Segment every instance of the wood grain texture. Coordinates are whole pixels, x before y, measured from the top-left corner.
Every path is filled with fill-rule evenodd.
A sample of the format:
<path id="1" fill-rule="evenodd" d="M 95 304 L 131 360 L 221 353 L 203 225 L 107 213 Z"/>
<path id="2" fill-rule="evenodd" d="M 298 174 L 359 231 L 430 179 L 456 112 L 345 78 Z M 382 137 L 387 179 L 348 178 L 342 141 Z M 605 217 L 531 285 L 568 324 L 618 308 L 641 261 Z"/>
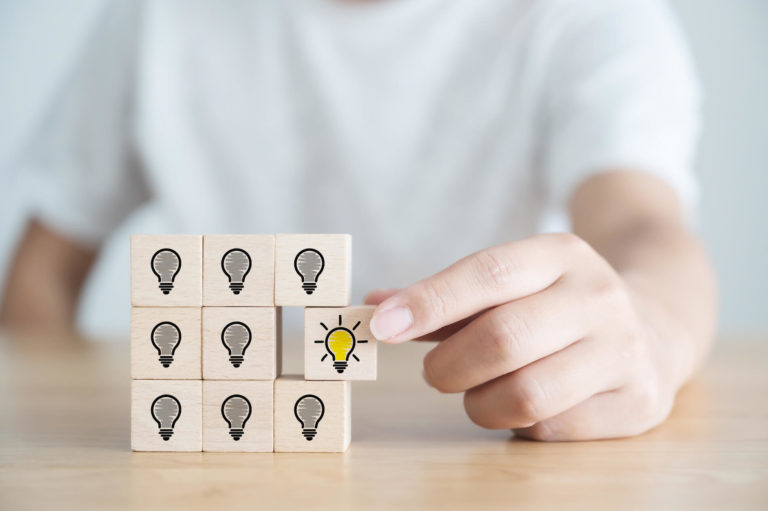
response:
<path id="1" fill-rule="evenodd" d="M 306 381 L 297 376 L 284 376 L 275 381 L 274 439 L 276 452 L 344 452 L 350 444 L 351 436 L 350 383 L 343 381 Z"/>
<path id="2" fill-rule="evenodd" d="M 379 380 L 354 383 L 354 441 L 344 454 L 264 453 L 130 453 L 130 383 L 128 342 L 90 342 L 60 333 L 33 337 L 0 333 L 0 508 L 11 510 L 127 510 L 292 509 L 333 510 L 388 509 L 411 510 L 429 509 L 646 510 L 698 510 L 765 509 L 768 502 L 768 406 L 767 337 L 721 339 L 705 369 L 680 393 L 670 418 L 656 429 L 635 438 L 590 442 L 545 444 L 512 438 L 508 431 L 487 431 L 473 425 L 464 413 L 461 395 L 442 395 L 421 380 L 422 358 L 434 344 L 419 342 L 393 346 L 379 343 Z M 287 359 L 301 358 L 303 343 L 300 335 L 286 342 Z"/>
<path id="3" fill-rule="evenodd" d="M 275 307 L 203 307 L 203 378 L 215 380 L 274 380 L 278 373 L 279 345 L 277 337 L 278 330 L 277 321 L 278 315 Z M 244 350 L 237 350 L 240 334 L 251 337 Z M 232 350 L 228 349 L 223 340 L 223 335 Z"/>
<path id="4" fill-rule="evenodd" d="M 377 342 L 370 330 L 369 325 L 375 306 L 354 306 L 341 308 L 305 308 L 305 331 L 304 348 L 305 380 L 375 380 L 377 376 Z M 345 340 L 353 348 L 347 352 Z"/>
<path id="5" fill-rule="evenodd" d="M 203 242 L 204 263 L 203 270 L 203 301 L 205 306 L 274 306 L 274 274 L 275 236 L 271 235 L 204 235 Z M 238 278 L 246 267 L 248 271 L 242 279 Z M 224 272 L 226 267 L 230 273 Z"/>
<path id="6" fill-rule="evenodd" d="M 276 239 L 275 264 L 275 304 L 282 306 L 347 306 L 350 302 L 351 268 L 351 236 L 347 234 L 277 234 Z M 314 281 L 307 273 L 317 273 L 311 271 L 312 267 L 318 260 L 322 270 Z M 297 256 L 307 264 L 298 264 L 308 278 L 302 278 L 295 266 Z M 318 252 L 322 257 L 316 256 Z"/>
<path id="7" fill-rule="evenodd" d="M 202 236 L 196 235 L 131 235 L 130 263 L 131 267 L 131 303 L 135 306 L 164 307 L 202 306 Z M 180 263 L 173 267 L 173 260 Z M 163 291 L 160 286 L 167 286 Z"/>
<path id="8" fill-rule="evenodd" d="M 135 451 L 202 451 L 202 381 L 166 380 L 133 380 L 131 395 L 131 448 Z M 158 400 L 170 399 L 173 410 L 168 411 Z M 173 416 L 178 417 L 173 423 Z M 163 437 L 164 432 L 168 438 Z"/>
<path id="9" fill-rule="evenodd" d="M 273 403 L 274 381 L 203 381 L 203 450 L 211 452 L 273 452 Z M 249 416 L 241 429 L 237 421 L 240 417 L 241 409 L 245 402 L 249 410 Z M 230 419 L 235 418 L 228 423 L 223 413 L 231 413 Z M 227 409 L 227 403 L 231 403 L 230 412 L 222 411 L 223 406 Z M 228 402 L 229 397 L 233 400 Z"/>
<path id="10" fill-rule="evenodd" d="M 201 309 L 193 307 L 177 308 L 164 307 L 150 308 L 143 307 L 131 309 L 131 378 L 136 379 L 160 379 L 173 380 L 202 378 L 201 339 Z M 171 343 L 173 339 L 169 337 L 175 335 L 177 340 L 175 350 Z"/>

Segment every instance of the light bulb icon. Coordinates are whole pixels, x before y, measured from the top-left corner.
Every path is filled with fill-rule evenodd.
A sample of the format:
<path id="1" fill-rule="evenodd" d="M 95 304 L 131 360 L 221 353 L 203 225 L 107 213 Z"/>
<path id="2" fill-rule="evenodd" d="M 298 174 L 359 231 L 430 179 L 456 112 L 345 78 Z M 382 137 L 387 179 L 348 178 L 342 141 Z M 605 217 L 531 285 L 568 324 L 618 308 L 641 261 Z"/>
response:
<path id="1" fill-rule="evenodd" d="M 343 373 L 347 367 L 349 358 L 355 347 L 355 338 L 353 333 L 349 329 L 342 327 L 338 327 L 328 332 L 325 341 L 326 349 L 333 358 L 333 365 L 338 373 Z"/>
<path id="2" fill-rule="evenodd" d="M 317 287 L 317 281 L 323 270 L 325 262 L 323 256 L 318 250 L 311 248 L 307 248 L 300 251 L 296 256 L 294 260 L 294 268 L 297 273 L 302 279 L 302 287 L 307 294 L 311 295 Z"/>
<path id="3" fill-rule="evenodd" d="M 237 295 L 241 292 L 244 287 L 244 282 L 245 278 L 250 271 L 252 262 L 249 254 L 244 250 L 237 248 L 233 248 L 226 252 L 222 258 L 221 265 L 223 271 L 229 279 L 229 286 L 232 292 Z"/>
<path id="4" fill-rule="evenodd" d="M 153 273 L 157 276 L 159 283 L 159 287 L 163 294 L 168 295 L 173 288 L 175 279 L 181 267 L 181 258 L 177 252 L 169 248 L 165 248 L 155 252 L 151 260 L 151 266 Z"/>
<path id="5" fill-rule="evenodd" d="M 302 425 L 302 433 L 307 441 L 312 441 L 317 433 L 317 427 L 324 415 L 325 408 L 321 399 L 317 395 L 308 394 L 300 397 L 296 402 L 294 408 L 294 414 L 296 418 Z"/>
<path id="6" fill-rule="evenodd" d="M 164 441 L 168 441 L 173 434 L 175 425 L 181 415 L 181 405 L 177 398 L 167 393 L 156 398 L 151 405 L 151 414 L 153 418 L 158 425 L 159 429 L 159 434 Z"/>
<path id="7" fill-rule="evenodd" d="M 166 321 L 157 324 L 152 330 L 150 336 L 151 342 L 158 352 L 159 356 L 159 361 L 166 369 L 174 360 L 173 356 L 181 341 L 182 336 L 179 328 L 176 324 Z"/>
<path id="8" fill-rule="evenodd" d="M 227 349 L 230 355 L 229 360 L 235 368 L 239 368 L 244 359 L 244 354 L 251 342 L 252 336 L 250 328 L 245 324 L 236 320 L 226 325 L 222 331 L 221 338 L 223 344 Z"/>
<path id="9" fill-rule="evenodd" d="M 361 359 L 353 353 L 357 344 L 369 343 L 366 339 L 356 339 L 354 332 L 361 324 L 359 320 L 351 329 L 342 326 L 342 315 L 338 315 L 338 326 L 330 330 L 322 321 L 320 324 L 327 332 L 325 338 L 320 340 L 315 340 L 313 343 L 324 344 L 327 352 L 321 359 L 323 362 L 329 355 L 333 362 L 333 366 L 336 371 L 341 374 L 348 366 L 350 357 L 357 361 Z"/>
<path id="10" fill-rule="evenodd" d="M 222 404 L 221 411 L 223 417 L 227 423 L 229 428 L 229 432 L 234 441 L 239 441 L 244 433 L 244 428 L 251 415 L 252 406 L 249 400 L 244 396 L 237 394 L 229 396 Z"/>

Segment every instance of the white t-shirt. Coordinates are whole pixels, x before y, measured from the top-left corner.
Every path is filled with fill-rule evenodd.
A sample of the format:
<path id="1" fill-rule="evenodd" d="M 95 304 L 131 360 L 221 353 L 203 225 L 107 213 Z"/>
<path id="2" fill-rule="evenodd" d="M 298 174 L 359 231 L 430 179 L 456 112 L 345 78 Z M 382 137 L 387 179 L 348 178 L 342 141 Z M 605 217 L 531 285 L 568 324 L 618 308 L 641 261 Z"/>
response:
<path id="1" fill-rule="evenodd" d="M 53 108 L 20 163 L 36 178 L 38 192 L 33 210 L 50 227 L 84 243 L 101 243 L 117 230 L 100 270 L 90 286 L 92 324 L 122 329 L 128 322 L 127 231 L 181 233 L 346 232 L 353 234 L 353 297 L 357 302 L 371 287 L 407 285 L 478 249 L 540 231 L 543 219 L 561 212 L 573 188 L 586 177 L 608 169 L 627 168 L 651 172 L 665 179 L 690 207 L 696 195 L 690 162 L 698 123 L 698 89 L 681 35 L 669 8 L 660 0 L 396 0 L 360 3 L 319 0 L 190 1 L 112 2 L 102 15 Z"/>

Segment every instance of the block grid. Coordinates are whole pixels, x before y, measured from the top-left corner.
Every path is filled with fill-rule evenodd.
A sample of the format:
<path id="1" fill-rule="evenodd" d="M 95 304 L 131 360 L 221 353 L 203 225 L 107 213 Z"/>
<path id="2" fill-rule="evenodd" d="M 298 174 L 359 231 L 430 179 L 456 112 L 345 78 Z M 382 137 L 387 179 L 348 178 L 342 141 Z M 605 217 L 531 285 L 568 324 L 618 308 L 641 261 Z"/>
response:
<path id="1" fill-rule="evenodd" d="M 376 379 L 376 341 L 368 328 L 374 307 L 349 306 L 351 275 L 351 235 L 341 234 L 269 234 L 263 235 L 135 235 L 131 237 L 131 448 L 135 451 L 298 452 L 344 452 L 351 441 L 350 380 Z M 305 376 L 280 376 L 282 349 L 282 306 L 305 307 Z"/>

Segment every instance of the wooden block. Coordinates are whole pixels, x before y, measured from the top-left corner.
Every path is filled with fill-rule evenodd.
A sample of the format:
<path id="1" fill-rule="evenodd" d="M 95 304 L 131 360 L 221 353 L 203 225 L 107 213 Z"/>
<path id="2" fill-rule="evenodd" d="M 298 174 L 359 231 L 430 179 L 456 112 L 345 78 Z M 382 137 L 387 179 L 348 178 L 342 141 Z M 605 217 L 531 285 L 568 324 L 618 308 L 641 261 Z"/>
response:
<path id="1" fill-rule="evenodd" d="M 201 347 L 201 309 L 196 307 L 174 308 L 163 307 L 149 308 L 140 307 L 131 309 L 131 378 L 144 380 L 151 379 L 181 380 L 186 379 L 201 379 L 202 374 Z"/>
<path id="2" fill-rule="evenodd" d="M 203 378 L 207 380 L 274 380 L 278 373 L 277 364 L 279 356 L 279 343 L 277 337 L 277 325 L 278 313 L 275 307 L 204 307 L 203 312 Z"/>
<path id="3" fill-rule="evenodd" d="M 342 452 L 346 450 L 351 440 L 350 395 L 351 384 L 346 381 L 306 381 L 296 376 L 279 378 L 275 381 L 274 414 L 275 439 L 275 452 Z"/>
<path id="4" fill-rule="evenodd" d="M 194 235 L 133 235 L 131 239 L 131 301 L 133 306 L 168 307 L 195 306 L 200 307 L 202 303 L 202 236 Z"/>
<path id="5" fill-rule="evenodd" d="M 205 306 L 274 306 L 274 253 L 275 239 L 274 235 L 205 235 L 203 241 L 204 264 L 203 271 L 203 298 Z"/>
<path id="6" fill-rule="evenodd" d="M 133 380 L 132 385 L 131 434 L 131 445 L 133 451 L 202 451 L 202 381 L 156 380 Z"/>
<path id="7" fill-rule="evenodd" d="M 203 450 L 222 452 L 273 452 L 273 403 L 274 381 L 203 381 Z"/>
<path id="8" fill-rule="evenodd" d="M 377 344 L 369 325 L 375 306 L 355 306 L 342 308 L 305 308 L 305 380 L 375 380 L 377 376 Z"/>
<path id="9" fill-rule="evenodd" d="M 350 302 L 351 250 L 351 236 L 346 234 L 277 234 L 276 239 L 275 278 L 275 304 L 282 306 L 347 306 Z"/>

